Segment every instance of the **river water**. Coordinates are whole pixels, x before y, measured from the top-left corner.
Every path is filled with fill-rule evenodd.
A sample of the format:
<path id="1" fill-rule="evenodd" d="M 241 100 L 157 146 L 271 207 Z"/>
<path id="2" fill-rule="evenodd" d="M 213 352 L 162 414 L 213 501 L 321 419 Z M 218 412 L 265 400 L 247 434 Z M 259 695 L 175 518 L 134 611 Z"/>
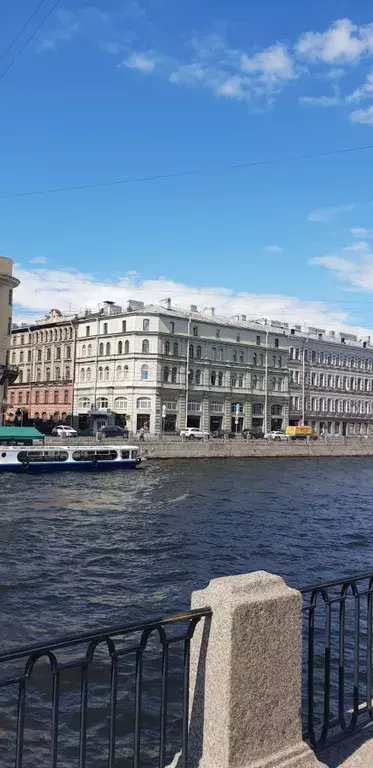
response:
<path id="1" fill-rule="evenodd" d="M 290 584 L 298 586 L 371 568 L 373 544 L 373 463 L 371 459 L 253 460 L 216 460 L 148 462 L 140 471 L 97 474 L 70 473 L 35 476 L 0 475 L 0 649 L 104 625 L 118 624 L 188 608 L 191 590 L 205 587 L 211 578 L 263 569 L 282 575 Z M 0 689 L 0 752 L 2 734 L 11 766 L 12 741 L 7 732 L 13 725 L 5 718 Z M 70 745 L 60 766 L 76 766 L 74 746 Z M 28 756 L 27 766 L 45 765 L 40 734 L 38 759 Z M 117 766 L 128 765 L 129 748 L 123 747 Z M 100 762 L 96 752 L 95 765 L 105 765 L 104 756 Z"/>

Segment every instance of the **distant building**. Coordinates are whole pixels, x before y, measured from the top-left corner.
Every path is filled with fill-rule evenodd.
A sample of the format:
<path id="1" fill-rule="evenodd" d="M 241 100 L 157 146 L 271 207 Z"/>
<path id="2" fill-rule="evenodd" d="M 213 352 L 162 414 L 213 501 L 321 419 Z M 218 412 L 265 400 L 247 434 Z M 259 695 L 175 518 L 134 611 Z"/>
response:
<path id="1" fill-rule="evenodd" d="M 65 421 L 71 418 L 73 399 L 74 359 L 76 328 L 75 316 L 63 316 L 59 310 L 53 308 L 48 316 L 29 325 L 24 325 L 13 328 L 11 336 L 10 363 L 18 367 L 18 377 L 9 389 L 7 417 L 11 421 L 17 409 L 21 409 L 28 417 L 45 421 L 52 420 L 56 422 Z"/>
<path id="2" fill-rule="evenodd" d="M 9 259 L 0 256 L 0 425 L 2 423 L 8 395 L 8 387 L 17 378 L 18 372 L 16 365 L 10 365 L 9 356 L 9 352 L 12 324 L 13 294 L 13 290 L 19 285 L 19 281 L 12 276 L 13 262 Z"/>

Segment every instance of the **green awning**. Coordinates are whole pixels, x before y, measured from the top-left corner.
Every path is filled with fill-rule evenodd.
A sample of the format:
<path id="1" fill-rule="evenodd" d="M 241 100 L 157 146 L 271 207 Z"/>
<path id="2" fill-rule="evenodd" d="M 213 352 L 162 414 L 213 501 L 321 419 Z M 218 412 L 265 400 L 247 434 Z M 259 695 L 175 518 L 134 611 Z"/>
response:
<path id="1" fill-rule="evenodd" d="M 35 440 L 43 439 L 44 435 L 37 430 L 36 428 L 32 427 L 21 427 L 12 426 L 8 427 L 0 427 L 0 444 L 2 441 Z"/>

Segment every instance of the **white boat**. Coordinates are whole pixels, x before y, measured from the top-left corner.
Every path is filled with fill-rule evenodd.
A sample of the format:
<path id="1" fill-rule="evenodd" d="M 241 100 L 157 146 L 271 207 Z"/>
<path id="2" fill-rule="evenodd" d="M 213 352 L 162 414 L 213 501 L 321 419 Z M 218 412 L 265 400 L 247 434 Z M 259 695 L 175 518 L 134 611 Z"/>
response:
<path id="1" fill-rule="evenodd" d="M 139 454 L 139 447 L 130 445 L 125 444 L 108 445 L 104 447 L 100 444 L 65 446 L 0 446 L 0 472 L 40 473 L 40 472 L 81 470 L 90 471 L 136 468 L 141 464 L 142 460 Z"/>

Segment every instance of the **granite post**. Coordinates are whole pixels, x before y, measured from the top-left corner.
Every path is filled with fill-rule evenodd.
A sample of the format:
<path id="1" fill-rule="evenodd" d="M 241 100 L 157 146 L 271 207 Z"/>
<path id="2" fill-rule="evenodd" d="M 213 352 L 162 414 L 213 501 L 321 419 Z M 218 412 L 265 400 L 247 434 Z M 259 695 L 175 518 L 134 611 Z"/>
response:
<path id="1" fill-rule="evenodd" d="M 205 590 L 194 592 L 192 596 L 192 609 L 211 607 L 213 617 L 203 619 L 196 627 L 191 649 L 190 684 L 190 722 L 188 760 L 188 768 L 314 768 L 321 765 L 312 751 L 302 739 L 301 718 L 301 658 L 302 654 L 301 611 L 302 598 L 299 592 L 288 587 L 280 577 L 264 572 L 214 579 Z"/>

